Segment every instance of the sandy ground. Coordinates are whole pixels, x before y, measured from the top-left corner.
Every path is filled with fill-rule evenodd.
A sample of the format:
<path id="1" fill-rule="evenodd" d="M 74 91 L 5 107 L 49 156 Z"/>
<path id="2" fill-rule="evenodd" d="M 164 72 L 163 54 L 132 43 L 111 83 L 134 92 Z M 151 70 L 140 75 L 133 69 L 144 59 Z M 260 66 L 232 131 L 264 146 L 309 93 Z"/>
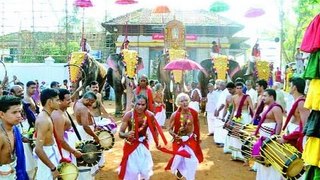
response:
<path id="1" fill-rule="evenodd" d="M 204 160 L 199 166 L 196 175 L 196 180 L 251 180 L 255 179 L 255 173 L 249 170 L 249 166 L 243 166 L 243 162 L 231 161 L 231 156 L 228 154 L 224 154 L 222 148 L 218 148 L 213 142 L 213 138 L 208 136 L 207 135 L 208 131 L 205 119 L 202 115 L 200 115 L 201 133 L 201 137 L 202 141 L 201 145 L 203 152 L 204 156 Z M 96 179 L 103 179 L 114 180 L 118 179 L 117 176 L 117 169 L 120 163 L 122 157 L 122 153 L 123 141 L 119 138 L 117 133 L 114 147 L 112 149 L 105 153 L 106 159 L 106 163 L 104 168 L 97 174 Z M 176 179 L 174 175 L 169 171 L 165 171 L 164 168 L 171 156 L 167 154 L 161 152 L 156 149 L 153 144 L 150 149 L 151 149 L 153 159 L 154 163 L 154 175 L 150 178 L 153 180 L 172 180 Z M 108 109 L 107 108 L 108 112 L 114 113 L 114 102 L 108 101 L 104 103 Z M 167 130 L 164 130 L 166 136 L 169 141 L 171 139 L 169 134 Z M 116 118 L 117 122 L 121 122 L 121 118 Z"/>

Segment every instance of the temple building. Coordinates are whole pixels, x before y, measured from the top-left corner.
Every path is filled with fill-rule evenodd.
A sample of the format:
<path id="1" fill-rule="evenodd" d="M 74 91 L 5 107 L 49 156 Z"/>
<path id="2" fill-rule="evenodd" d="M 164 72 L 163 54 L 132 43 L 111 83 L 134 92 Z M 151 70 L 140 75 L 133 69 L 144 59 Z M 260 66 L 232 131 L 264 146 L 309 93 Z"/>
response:
<path id="1" fill-rule="evenodd" d="M 148 74 L 146 75 L 151 76 L 154 62 L 163 52 L 164 46 L 164 30 L 166 23 L 172 20 L 177 20 L 182 22 L 185 27 L 185 45 L 189 60 L 190 59 L 200 62 L 211 57 L 212 47 L 212 42 L 220 42 L 221 50 L 221 54 L 231 56 L 235 59 L 239 58 L 246 59 L 246 50 L 249 48 L 243 43 L 249 38 L 245 37 L 233 37 L 236 33 L 242 30 L 245 26 L 212 12 L 204 10 L 180 11 L 176 11 L 166 14 L 157 14 L 153 13 L 152 9 L 147 9 L 143 8 L 105 22 L 101 24 L 107 31 L 107 53 L 120 52 L 120 48 L 125 39 L 130 40 L 129 49 L 136 50 L 143 59 L 145 68 L 138 74 Z"/>

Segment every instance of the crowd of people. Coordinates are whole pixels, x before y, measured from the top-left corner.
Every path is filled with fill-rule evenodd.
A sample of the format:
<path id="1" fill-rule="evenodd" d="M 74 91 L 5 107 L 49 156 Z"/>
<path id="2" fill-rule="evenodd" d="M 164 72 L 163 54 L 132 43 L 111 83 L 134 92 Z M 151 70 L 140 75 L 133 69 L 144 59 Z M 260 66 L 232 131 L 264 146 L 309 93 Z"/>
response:
<path id="1" fill-rule="evenodd" d="M 298 151 L 302 153 L 305 161 L 319 162 L 319 155 L 316 161 L 309 156 L 315 153 L 303 130 L 310 114 L 309 110 L 304 107 L 306 83 L 302 78 L 291 78 L 290 83 L 290 90 L 288 94 L 281 90 L 281 83 L 275 83 L 272 88 L 268 88 L 268 83 L 264 80 L 258 80 L 254 86 L 253 81 L 239 78 L 234 82 L 226 82 L 221 80 L 211 81 L 208 85 L 208 94 L 203 99 L 196 82 L 192 82 L 189 92 L 177 94 L 175 103 L 177 108 L 167 119 L 163 100 L 164 94 L 164 88 L 161 83 L 149 81 L 147 76 L 141 75 L 138 81 L 138 85 L 133 92 L 132 108 L 123 115 L 118 134 L 120 138 L 124 139 L 123 157 L 119 166 L 119 179 L 150 179 L 153 173 L 153 160 L 149 148 L 149 143 L 153 140 L 158 150 L 172 155 L 165 169 L 170 171 L 179 179 L 195 180 L 197 167 L 203 160 L 201 145 L 199 118 L 202 101 L 206 102 L 205 111 L 208 127 L 208 135 L 219 148 L 223 148 L 223 152 L 231 155 L 231 160 L 242 161 L 256 172 L 256 179 L 281 179 L 287 177 L 273 166 L 267 166 L 262 155 L 264 150 L 263 145 L 270 139 L 279 144 L 290 144 Z M 64 81 L 62 86 L 54 80 L 48 88 L 40 89 L 38 81 L 28 81 L 25 86 L 15 77 L 7 92 L 1 88 L 0 95 L 0 117 L 1 121 L 0 138 L 5 141 L 0 141 L 0 179 L 53 179 L 62 175 L 58 170 L 59 165 L 63 163 L 71 163 L 79 169 L 78 179 L 93 179 L 105 163 L 104 152 L 94 165 L 84 166 L 76 162 L 86 154 L 76 145 L 80 142 L 90 142 L 101 145 L 101 138 L 97 135 L 104 125 L 110 123 L 115 124 L 114 118 L 106 111 L 100 91 L 98 82 L 93 80 L 81 98 L 72 102 L 68 82 Z M 249 158 L 243 152 L 244 142 L 241 136 L 254 137 Z M 300 175 L 310 179 L 319 172 L 319 168 L 313 163 L 308 172 Z M 173 138 L 172 149 L 168 149 L 160 144 L 168 144 L 163 132 L 165 128 Z M 243 133 L 244 127 L 255 127 L 249 134 Z M 73 108 L 73 116 L 67 111 Z"/>

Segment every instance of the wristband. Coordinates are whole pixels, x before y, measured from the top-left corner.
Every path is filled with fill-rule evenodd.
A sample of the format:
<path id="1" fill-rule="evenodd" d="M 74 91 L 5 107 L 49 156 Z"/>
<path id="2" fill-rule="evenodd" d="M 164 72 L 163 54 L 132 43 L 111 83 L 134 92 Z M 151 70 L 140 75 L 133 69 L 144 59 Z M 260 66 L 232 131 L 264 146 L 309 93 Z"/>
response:
<path id="1" fill-rule="evenodd" d="M 53 172 L 56 171 L 56 167 L 50 169 L 52 173 Z"/>

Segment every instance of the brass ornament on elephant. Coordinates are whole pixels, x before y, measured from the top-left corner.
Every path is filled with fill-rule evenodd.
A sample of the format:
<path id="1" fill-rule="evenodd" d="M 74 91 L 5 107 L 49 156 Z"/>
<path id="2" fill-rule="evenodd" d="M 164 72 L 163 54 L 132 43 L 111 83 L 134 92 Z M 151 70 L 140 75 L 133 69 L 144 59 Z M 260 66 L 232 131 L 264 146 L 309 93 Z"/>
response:
<path id="1" fill-rule="evenodd" d="M 68 64 L 71 65 L 70 67 L 69 65 L 69 77 L 71 82 L 77 82 L 78 80 L 81 76 L 81 71 L 79 67 L 81 67 L 84 61 L 87 54 L 86 52 L 73 52 L 70 57 L 69 60 Z M 71 66 L 73 65 L 75 65 L 75 66 Z"/>
<path id="2" fill-rule="evenodd" d="M 172 61 L 180 59 L 184 59 L 186 56 L 186 51 L 181 49 L 169 49 L 169 55 L 170 61 Z M 173 71 L 174 82 L 177 83 L 181 83 L 182 79 L 182 75 L 183 75 L 181 70 L 173 70 L 172 73 Z"/>
<path id="3" fill-rule="evenodd" d="M 217 78 L 215 79 L 226 80 L 227 78 L 227 72 L 229 68 L 228 67 L 229 61 L 227 56 L 223 55 L 213 58 L 213 65 L 214 63 L 213 68 L 214 68 L 217 75 Z"/>
<path id="4" fill-rule="evenodd" d="M 128 78 L 134 79 L 133 78 L 135 77 L 136 73 L 136 66 L 138 63 L 137 58 L 138 54 L 137 52 L 132 50 L 124 49 L 125 50 L 122 50 L 123 56 L 123 58 L 124 56 L 123 61 L 126 65 L 125 72 Z"/>
<path id="5" fill-rule="evenodd" d="M 270 63 L 268 61 L 262 60 L 257 60 L 255 63 L 257 78 L 261 80 L 263 79 L 267 81 L 269 80 L 270 74 Z"/>

